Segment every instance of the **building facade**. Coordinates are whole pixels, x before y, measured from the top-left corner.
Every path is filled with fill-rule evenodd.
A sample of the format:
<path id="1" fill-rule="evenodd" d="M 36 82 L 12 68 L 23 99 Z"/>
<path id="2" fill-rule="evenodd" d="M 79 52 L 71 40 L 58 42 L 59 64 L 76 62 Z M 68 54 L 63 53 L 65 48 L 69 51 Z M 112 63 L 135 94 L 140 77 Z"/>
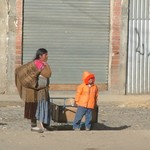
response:
<path id="1" fill-rule="evenodd" d="M 36 49 L 44 46 L 48 50 L 49 54 L 49 62 L 53 71 L 53 77 L 52 75 L 50 90 L 75 90 L 77 85 L 81 82 L 81 75 L 84 70 L 90 71 L 96 74 L 96 81 L 99 87 L 100 91 L 104 91 L 109 93 L 122 94 L 126 94 L 127 70 L 128 30 L 128 25 L 129 1 L 125 0 L 77 1 L 61 1 L 45 0 L 41 2 L 38 0 L 36 2 L 33 0 L 12 0 L 14 1 L 0 2 L 1 9 L 0 12 L 2 20 L 0 23 L 0 28 L 2 29 L 2 33 L 0 36 L 1 41 L 0 50 L 1 58 L 0 60 L 2 72 L 0 78 L 1 83 L 0 86 L 0 94 L 7 94 L 16 93 L 15 81 L 14 76 L 14 71 L 17 66 L 33 59 Z"/>

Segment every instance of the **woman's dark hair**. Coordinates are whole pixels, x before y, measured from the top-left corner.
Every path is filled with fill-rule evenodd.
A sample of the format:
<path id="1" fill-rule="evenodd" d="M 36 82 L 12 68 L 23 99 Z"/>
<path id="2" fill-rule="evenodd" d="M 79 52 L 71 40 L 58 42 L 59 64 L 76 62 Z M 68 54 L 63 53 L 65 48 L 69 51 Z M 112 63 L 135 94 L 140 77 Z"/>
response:
<path id="1" fill-rule="evenodd" d="M 48 51 L 44 48 L 39 48 L 36 53 L 34 60 L 41 58 L 39 57 L 46 53 L 48 53 Z"/>

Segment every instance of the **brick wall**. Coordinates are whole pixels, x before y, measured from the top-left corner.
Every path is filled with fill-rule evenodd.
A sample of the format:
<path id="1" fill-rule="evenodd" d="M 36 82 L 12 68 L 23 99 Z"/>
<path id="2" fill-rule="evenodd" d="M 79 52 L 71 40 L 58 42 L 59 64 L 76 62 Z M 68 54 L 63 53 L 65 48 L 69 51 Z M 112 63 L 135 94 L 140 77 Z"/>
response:
<path id="1" fill-rule="evenodd" d="M 112 4 L 111 19 L 111 38 L 110 36 L 111 40 L 110 39 L 111 43 L 111 46 L 109 46 L 113 49 L 111 49 L 112 53 L 111 67 L 110 71 L 111 69 L 110 86 L 112 87 L 116 85 L 117 83 L 118 85 L 119 79 L 119 63 L 120 51 L 120 47 L 121 25 L 121 0 L 114 0 Z"/>
<path id="2" fill-rule="evenodd" d="M 16 67 L 22 63 L 22 13 L 23 9 L 22 11 L 23 7 L 23 0 L 16 0 L 16 4 L 17 18 L 17 25 L 16 36 L 17 34 L 16 39 L 16 60 L 15 65 L 16 63 Z"/>

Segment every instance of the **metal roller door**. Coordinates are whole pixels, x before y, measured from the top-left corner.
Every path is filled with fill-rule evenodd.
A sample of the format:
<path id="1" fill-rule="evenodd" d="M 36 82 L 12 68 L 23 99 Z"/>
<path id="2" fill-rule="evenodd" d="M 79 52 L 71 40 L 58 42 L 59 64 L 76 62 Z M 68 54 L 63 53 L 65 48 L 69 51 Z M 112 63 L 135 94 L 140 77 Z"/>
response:
<path id="1" fill-rule="evenodd" d="M 23 37 L 23 64 L 33 59 L 34 56 L 37 49 L 42 47 L 47 49 L 49 53 L 49 59 L 48 61 L 51 67 L 53 72 L 51 80 L 51 84 L 77 84 L 81 83 L 81 76 L 84 70 L 88 70 L 96 74 L 96 84 L 103 83 L 108 84 L 109 44 L 109 36 L 110 4 L 110 0 L 41 0 L 24 0 Z"/>

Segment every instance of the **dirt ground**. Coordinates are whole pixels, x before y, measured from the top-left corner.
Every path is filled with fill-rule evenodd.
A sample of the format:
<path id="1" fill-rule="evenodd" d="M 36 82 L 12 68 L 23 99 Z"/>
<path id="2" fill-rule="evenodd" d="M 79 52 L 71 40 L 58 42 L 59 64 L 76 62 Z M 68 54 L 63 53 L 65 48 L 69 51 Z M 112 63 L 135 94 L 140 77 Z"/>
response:
<path id="1" fill-rule="evenodd" d="M 125 101 L 117 101 L 105 102 L 103 101 L 99 103 L 98 123 L 95 123 L 91 131 L 87 131 L 83 130 L 79 131 L 72 131 L 72 124 L 60 124 L 52 122 L 53 127 L 54 125 L 54 130 L 43 133 L 36 133 L 30 131 L 30 122 L 23 118 L 23 113 L 24 109 L 23 105 L 16 104 L 12 105 L 7 104 L 5 107 L 1 102 L 0 105 L 0 150 L 25 150 L 29 149 L 35 150 L 39 149 L 48 150 L 48 149 L 53 150 L 149 150 L 150 142 L 149 144 L 150 134 L 150 100 L 142 101 L 132 101 L 129 100 Z"/>

